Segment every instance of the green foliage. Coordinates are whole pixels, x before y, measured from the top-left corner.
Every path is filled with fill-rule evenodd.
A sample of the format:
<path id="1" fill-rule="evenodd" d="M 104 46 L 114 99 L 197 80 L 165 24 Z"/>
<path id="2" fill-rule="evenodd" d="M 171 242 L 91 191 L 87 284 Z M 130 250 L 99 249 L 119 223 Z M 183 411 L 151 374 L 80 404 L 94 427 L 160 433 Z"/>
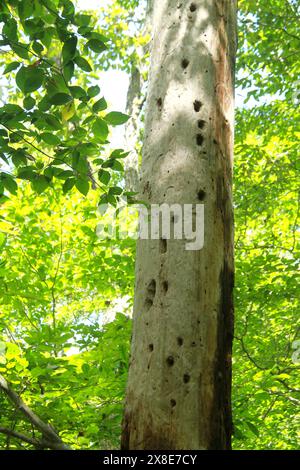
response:
<path id="1" fill-rule="evenodd" d="M 91 64 L 94 60 L 94 52 L 99 57 L 112 47 L 112 41 L 103 34 L 96 24 L 92 15 L 76 13 L 74 6 L 70 0 L 50 0 L 39 2 L 28 2 L 24 0 L 12 0 L 0 3 L 0 25 L 2 22 L 1 45 L 4 49 L 2 62 L 3 72 L 13 87 L 9 95 L 11 102 L 0 107 L 0 124 L 7 132 L 1 136 L 0 146 L 1 158 L 11 167 L 16 166 L 17 170 L 13 170 L 7 176 L 8 168 L 2 173 L 1 191 L 14 192 L 19 178 L 28 180 L 37 191 L 41 192 L 54 185 L 56 179 L 61 179 L 62 171 L 71 170 L 73 183 L 64 184 L 65 193 L 74 185 L 81 193 L 86 194 L 91 186 L 98 186 L 102 191 L 106 191 L 104 183 L 94 180 L 93 174 L 99 172 L 102 166 L 98 155 L 103 155 L 104 149 L 103 145 L 107 144 L 110 131 L 109 125 L 125 123 L 129 117 L 117 112 L 111 112 L 107 116 L 100 114 L 108 107 L 105 99 L 96 100 L 101 88 L 95 82 L 97 76 L 95 72 L 89 75 L 92 70 Z M 101 70 L 100 66 L 94 62 L 94 70 Z M 86 72 L 84 76 L 78 68 Z"/>
<path id="2" fill-rule="evenodd" d="M 93 449 L 118 447 L 123 400 L 126 380 L 130 335 L 130 318 L 126 315 L 131 305 L 126 296 L 132 296 L 134 241 L 99 240 L 96 235 L 96 228 L 100 220 L 96 213 L 97 192 L 90 192 L 87 198 L 81 198 L 75 189 L 62 199 L 55 187 L 38 196 L 26 184 L 23 189 L 19 189 L 19 197 L 13 197 L 5 203 L 5 220 L 0 222 L 1 245 L 0 272 L 1 279 L 0 292 L 2 303 L 0 318 L 1 339 L 5 344 L 5 355 L 0 354 L 0 371 L 26 401 L 43 419 L 48 421 L 58 429 L 63 440 L 74 448 Z M 31 435 L 30 426 L 1 395 L 1 425 Z M 9 445 L 12 449 L 21 448 L 22 443 L 12 440 Z M 0 434 L 0 447 L 5 447 L 5 441 Z"/>
<path id="3" fill-rule="evenodd" d="M 297 242 L 299 228 L 298 145 L 300 119 L 299 104 L 293 99 L 297 91 L 300 68 L 294 57 L 300 46 L 300 39 L 297 35 L 299 19 L 299 9 L 294 1 L 259 1 L 245 0 L 240 3 L 240 19 L 238 71 L 238 86 L 247 90 L 248 106 L 238 110 L 236 118 L 235 183 L 236 267 L 236 285 L 235 294 L 236 314 L 235 331 L 233 401 L 235 428 L 234 447 L 244 449 L 299 449 L 299 420 L 297 408 L 299 404 L 299 365 L 293 361 L 293 344 L 299 337 L 297 286 L 296 279 L 299 266 L 299 256 Z"/>

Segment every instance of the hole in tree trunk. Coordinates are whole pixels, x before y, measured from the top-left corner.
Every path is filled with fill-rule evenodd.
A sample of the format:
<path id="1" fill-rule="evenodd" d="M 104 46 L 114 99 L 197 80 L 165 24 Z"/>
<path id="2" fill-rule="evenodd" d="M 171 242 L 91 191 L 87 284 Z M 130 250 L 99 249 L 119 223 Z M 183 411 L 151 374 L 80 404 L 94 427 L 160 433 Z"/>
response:
<path id="1" fill-rule="evenodd" d="M 147 309 L 148 311 L 153 305 L 153 300 L 152 300 L 148 298 L 145 300 L 145 306 Z"/>
<path id="2" fill-rule="evenodd" d="M 166 295 L 167 292 L 169 287 L 168 282 L 169 281 L 163 281 L 162 285 L 163 291 Z"/>
<path id="3" fill-rule="evenodd" d="M 198 127 L 199 129 L 203 129 L 205 126 L 205 121 L 203 120 L 198 120 Z"/>
<path id="4" fill-rule="evenodd" d="M 155 298 L 156 292 L 156 282 L 153 278 L 149 283 L 146 290 L 147 296 L 146 295 L 145 305 L 148 310 L 152 307 L 154 298 Z"/>
<path id="5" fill-rule="evenodd" d="M 174 360 L 173 356 L 169 356 L 166 361 L 168 366 L 171 367 L 174 365 Z"/>
<path id="6" fill-rule="evenodd" d="M 189 64 L 189 60 L 187 59 L 182 59 L 181 64 L 182 68 L 185 69 L 187 68 Z"/>
<path id="7" fill-rule="evenodd" d="M 190 375 L 188 374 L 184 374 L 183 379 L 184 383 L 188 383 L 190 380 Z"/>
<path id="8" fill-rule="evenodd" d="M 197 144 L 198 146 L 202 146 L 203 142 L 204 142 L 204 138 L 203 135 L 199 134 L 197 134 L 196 139 Z"/>
<path id="9" fill-rule="evenodd" d="M 193 104 L 195 112 L 199 112 L 202 106 L 202 104 L 199 100 L 195 100 Z"/>
<path id="10" fill-rule="evenodd" d="M 205 198 L 206 194 L 204 190 L 199 190 L 197 194 L 197 197 L 199 201 L 203 201 Z"/>

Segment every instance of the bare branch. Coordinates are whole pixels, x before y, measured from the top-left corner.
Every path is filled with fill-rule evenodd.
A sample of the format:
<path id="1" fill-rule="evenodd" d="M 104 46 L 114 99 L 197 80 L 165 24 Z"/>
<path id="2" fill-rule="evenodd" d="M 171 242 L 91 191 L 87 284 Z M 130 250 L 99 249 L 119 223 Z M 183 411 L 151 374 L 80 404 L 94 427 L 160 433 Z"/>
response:
<path id="1" fill-rule="evenodd" d="M 50 425 L 44 422 L 25 404 L 21 398 L 9 385 L 5 379 L 1 374 L 0 377 L 0 389 L 3 391 L 14 406 L 23 413 L 23 414 L 37 430 L 41 432 L 44 438 L 38 442 L 43 443 L 47 443 L 46 447 L 58 449 L 68 449 L 68 446 L 65 445 L 56 432 Z"/>

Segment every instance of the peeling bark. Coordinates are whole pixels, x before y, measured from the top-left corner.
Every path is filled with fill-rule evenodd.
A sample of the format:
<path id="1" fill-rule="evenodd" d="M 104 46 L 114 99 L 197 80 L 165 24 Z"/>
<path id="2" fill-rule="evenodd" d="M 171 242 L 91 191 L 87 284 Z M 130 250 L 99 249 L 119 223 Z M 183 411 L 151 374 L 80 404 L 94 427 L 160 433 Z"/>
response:
<path id="1" fill-rule="evenodd" d="M 137 252 L 133 335 L 122 439 L 122 449 L 231 449 L 231 349 L 233 333 L 233 234 L 232 179 L 234 86 L 234 65 L 236 45 L 236 2 L 228 0 L 197 0 L 193 1 L 153 0 L 153 34 L 150 75 L 146 114 L 141 181 L 141 198 L 153 204 L 205 203 L 205 233 L 204 248 L 199 251 L 185 251 L 185 240 L 139 240 Z"/>

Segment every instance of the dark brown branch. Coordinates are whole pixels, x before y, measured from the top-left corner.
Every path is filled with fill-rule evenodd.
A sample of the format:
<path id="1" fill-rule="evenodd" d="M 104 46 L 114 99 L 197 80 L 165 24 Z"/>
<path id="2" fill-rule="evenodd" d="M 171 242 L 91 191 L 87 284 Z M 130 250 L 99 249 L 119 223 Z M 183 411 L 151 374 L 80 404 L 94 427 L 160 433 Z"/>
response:
<path id="1" fill-rule="evenodd" d="M 40 447 L 39 442 L 35 439 L 27 436 L 23 434 L 13 430 L 2 427 L 0 427 L 0 433 L 4 434 L 7 436 L 16 438 L 34 446 L 35 447 Z"/>

